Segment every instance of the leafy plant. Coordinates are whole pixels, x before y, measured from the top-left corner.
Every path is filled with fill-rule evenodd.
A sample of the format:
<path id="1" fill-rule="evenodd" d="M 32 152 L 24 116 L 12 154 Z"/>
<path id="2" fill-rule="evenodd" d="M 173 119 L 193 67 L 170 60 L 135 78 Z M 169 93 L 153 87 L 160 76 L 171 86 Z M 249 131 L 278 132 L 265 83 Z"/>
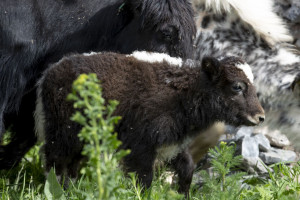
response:
<path id="1" fill-rule="evenodd" d="M 299 181 L 300 173 L 300 162 L 295 163 L 293 167 L 289 167 L 284 163 L 275 164 L 267 168 L 269 177 L 263 178 L 257 177 L 253 177 L 245 179 L 245 173 L 233 173 L 235 167 L 239 166 L 242 156 L 234 156 L 235 150 L 235 145 L 229 144 L 228 146 L 225 142 L 221 142 L 219 147 L 209 150 L 209 154 L 212 159 L 211 162 L 213 169 L 213 174 L 211 175 L 204 171 L 200 171 L 204 180 L 204 184 L 200 191 L 201 197 L 198 199 L 223 199 L 225 200 L 230 199 L 253 200 L 280 200 L 284 199 L 289 200 L 295 200 L 300 198 L 300 185 Z M 271 172 L 270 168 L 274 169 Z"/>
<path id="2" fill-rule="evenodd" d="M 68 95 L 68 99 L 75 101 L 74 106 L 77 110 L 75 114 L 72 116 L 72 120 L 82 125 L 83 127 L 79 134 L 79 139 L 85 143 L 82 153 L 84 155 L 88 158 L 87 166 L 81 170 L 81 173 L 93 180 L 97 183 L 97 189 L 94 193 L 95 196 L 87 195 L 88 198 L 96 198 L 100 200 L 107 199 L 114 199 L 115 195 L 117 194 L 120 187 L 118 183 L 122 179 L 123 175 L 121 171 L 118 167 L 120 160 L 130 152 L 123 150 L 116 151 L 121 144 L 121 143 L 117 138 L 117 133 L 112 134 L 114 131 L 114 126 L 121 118 L 117 116 L 112 116 L 118 102 L 114 100 L 110 100 L 107 104 L 102 96 L 102 89 L 95 74 L 82 74 L 74 81 L 72 94 Z"/>
<path id="3" fill-rule="evenodd" d="M 56 199 L 57 200 L 66 200 L 65 195 L 64 197 L 64 192 L 61 186 L 58 182 L 55 174 L 53 169 L 51 169 L 49 173 L 45 184 L 44 191 L 45 195 L 48 200 Z"/>
<path id="4" fill-rule="evenodd" d="M 241 199 L 268 199 L 272 200 L 279 199 L 295 199 L 295 200 L 300 198 L 300 184 L 299 180 L 300 174 L 300 162 L 296 162 L 292 167 L 286 165 L 286 163 L 278 163 L 270 166 L 273 170 L 273 172 L 267 168 L 269 176 L 269 179 L 264 180 L 264 183 L 252 185 L 251 189 L 243 191 L 242 196 L 241 194 Z"/>
<path id="5" fill-rule="evenodd" d="M 241 162 L 242 156 L 234 156 L 235 151 L 236 147 L 234 143 L 228 146 L 226 142 L 221 142 L 218 148 L 218 145 L 213 149 L 209 149 L 209 156 L 212 158 L 211 163 L 213 171 L 212 176 L 205 171 L 199 172 L 204 180 L 204 184 L 201 190 L 202 195 L 201 199 L 237 199 L 242 190 L 242 182 L 240 181 L 245 173 L 240 172 L 232 173 L 232 170 L 238 166 Z M 229 176 L 227 175 L 232 174 Z"/>

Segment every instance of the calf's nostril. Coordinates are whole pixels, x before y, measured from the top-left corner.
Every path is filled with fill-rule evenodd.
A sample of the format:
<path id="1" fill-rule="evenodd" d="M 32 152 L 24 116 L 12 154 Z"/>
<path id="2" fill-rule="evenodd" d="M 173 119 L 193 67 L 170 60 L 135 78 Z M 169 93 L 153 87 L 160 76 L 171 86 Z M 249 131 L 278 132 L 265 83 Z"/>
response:
<path id="1" fill-rule="evenodd" d="M 264 116 L 259 116 L 258 118 L 260 123 L 264 122 L 265 118 Z"/>

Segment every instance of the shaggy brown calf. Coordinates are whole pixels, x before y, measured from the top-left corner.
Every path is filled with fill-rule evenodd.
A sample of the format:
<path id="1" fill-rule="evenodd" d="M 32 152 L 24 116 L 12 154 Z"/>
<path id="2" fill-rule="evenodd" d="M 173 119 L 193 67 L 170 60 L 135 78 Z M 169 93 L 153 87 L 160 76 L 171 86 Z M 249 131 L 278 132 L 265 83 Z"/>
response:
<path id="1" fill-rule="evenodd" d="M 200 132 L 207 129 L 216 122 L 225 122 L 232 125 L 256 125 L 264 121 L 264 112 L 257 98 L 255 89 L 252 83 L 253 78 L 250 67 L 240 59 L 235 57 L 228 57 L 219 61 L 213 58 L 205 58 L 202 63 L 190 61 L 184 62 L 180 59 L 170 57 L 164 54 L 140 52 L 136 52 L 131 55 L 124 55 L 112 53 L 102 53 L 87 55 L 75 55 L 66 57 L 46 71 L 40 82 L 38 90 L 38 98 L 36 116 L 39 135 L 44 132 L 45 144 L 46 170 L 54 166 L 58 175 L 65 175 L 71 178 L 77 176 L 78 167 L 81 157 L 82 144 L 76 136 L 81 127 L 69 119 L 74 112 L 72 102 L 65 101 L 66 97 L 71 91 L 72 82 L 82 73 L 96 73 L 102 83 L 104 99 L 117 99 L 120 103 L 114 114 L 119 115 L 123 118 L 116 127 L 118 137 L 122 142 L 122 148 L 131 150 L 130 154 L 124 158 L 125 169 L 137 173 L 139 180 L 144 186 L 150 187 L 153 176 L 153 165 L 156 158 L 169 162 L 174 168 L 179 177 L 179 191 L 187 195 L 193 175 L 194 165 L 191 156 L 186 149 L 191 140 Z"/>

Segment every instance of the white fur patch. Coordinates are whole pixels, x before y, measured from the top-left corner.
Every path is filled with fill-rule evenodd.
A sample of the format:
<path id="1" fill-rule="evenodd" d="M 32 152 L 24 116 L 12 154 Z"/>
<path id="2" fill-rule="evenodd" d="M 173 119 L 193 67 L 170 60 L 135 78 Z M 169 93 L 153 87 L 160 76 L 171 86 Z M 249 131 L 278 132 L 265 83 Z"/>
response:
<path id="1" fill-rule="evenodd" d="M 216 13 L 226 12 L 228 13 L 234 11 L 238 14 L 243 21 L 251 25 L 257 33 L 263 37 L 271 46 L 279 42 L 284 42 L 293 41 L 286 26 L 282 19 L 273 12 L 273 0 L 194 0 L 196 4 L 204 4 L 206 7 L 206 9 L 212 9 Z"/>
<path id="2" fill-rule="evenodd" d="M 159 62 L 160 63 L 164 61 L 172 65 L 181 66 L 183 62 L 181 58 L 177 58 L 169 56 L 168 54 L 153 52 L 139 51 L 135 51 L 131 54 L 127 56 L 131 57 L 131 56 L 139 60 L 151 63 Z"/>
<path id="3" fill-rule="evenodd" d="M 283 65 L 287 65 L 291 64 L 298 63 L 300 62 L 300 57 L 285 49 L 281 48 L 280 49 L 278 52 L 278 54 L 275 58 L 274 61 L 276 61 Z"/>
<path id="4" fill-rule="evenodd" d="M 196 3 L 205 3 L 205 7 L 208 9 L 212 9 L 213 11 L 217 13 L 221 13 L 223 11 L 230 12 L 231 8 L 230 0 L 195 0 Z"/>
<path id="5" fill-rule="evenodd" d="M 243 70 L 243 71 L 251 83 L 253 84 L 254 77 L 252 71 L 250 67 L 247 63 L 242 63 L 244 64 L 239 64 L 235 65 L 236 67 L 242 70 Z"/>
<path id="6" fill-rule="evenodd" d="M 95 52 L 91 52 L 89 53 L 84 53 L 81 55 L 86 56 L 90 56 L 95 55 L 100 53 Z"/>
<path id="7" fill-rule="evenodd" d="M 163 146 L 157 149 L 157 159 L 161 160 L 162 161 L 170 161 L 174 158 L 181 152 L 191 143 L 192 139 L 192 138 L 187 137 L 182 143 L 170 145 Z"/>
<path id="8" fill-rule="evenodd" d="M 296 73 L 295 75 L 291 74 L 285 74 L 287 75 L 283 75 L 281 80 L 281 84 L 283 85 L 287 85 L 289 88 L 291 86 L 291 82 L 292 84 L 296 77 Z"/>

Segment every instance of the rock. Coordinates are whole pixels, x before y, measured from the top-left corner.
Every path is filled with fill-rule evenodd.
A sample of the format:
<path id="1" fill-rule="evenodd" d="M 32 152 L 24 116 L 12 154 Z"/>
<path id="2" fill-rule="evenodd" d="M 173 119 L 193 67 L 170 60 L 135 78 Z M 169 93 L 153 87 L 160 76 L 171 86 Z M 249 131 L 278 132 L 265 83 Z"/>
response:
<path id="1" fill-rule="evenodd" d="M 267 169 L 271 170 L 265 165 L 264 165 L 262 160 L 258 157 L 244 157 L 242 161 L 242 163 L 240 167 L 246 171 L 251 174 L 262 174 L 269 173 Z"/>
<path id="2" fill-rule="evenodd" d="M 159 178 L 163 178 L 163 180 L 167 183 L 172 184 L 175 180 L 174 176 L 175 176 L 173 172 L 167 171 L 162 175 L 164 176 Z"/>
<path id="3" fill-rule="evenodd" d="M 199 186 L 200 188 L 205 184 L 204 179 L 201 175 L 201 173 L 198 173 L 201 171 L 196 171 L 193 175 L 192 184 L 195 184 Z M 218 175 L 217 173 L 213 171 L 213 167 L 212 167 L 205 169 L 205 170 L 211 179 L 212 178 L 213 178 L 217 176 Z"/>
<path id="4" fill-rule="evenodd" d="M 237 144 L 237 152 L 244 157 L 258 157 L 259 155 L 259 150 L 264 151 L 264 152 L 268 151 L 271 147 L 269 140 L 262 134 L 261 133 L 257 134 L 252 134 L 255 132 L 253 127 L 241 127 L 237 132 L 234 138 Z"/>
<path id="5" fill-rule="evenodd" d="M 236 133 L 234 138 L 235 140 L 239 140 L 241 137 L 248 136 L 250 137 L 252 134 L 254 129 L 252 128 L 254 127 L 250 127 L 242 126 L 242 127 L 238 129 Z"/>
<path id="6" fill-rule="evenodd" d="M 269 140 L 271 145 L 277 147 L 281 148 L 291 145 L 290 141 L 288 139 L 285 135 L 281 134 L 280 131 L 276 130 L 274 131 L 270 131 L 265 135 L 268 139 Z"/>
<path id="7" fill-rule="evenodd" d="M 278 130 L 269 130 L 268 127 L 264 126 L 265 127 L 259 127 L 254 129 L 254 133 L 258 134 L 260 133 L 264 135 L 269 141 L 272 147 L 273 146 L 281 148 L 286 147 L 291 145 L 291 144 L 288 138 L 284 135 Z"/>
<path id="8" fill-rule="evenodd" d="M 298 39 L 295 45 L 300 48 L 300 39 Z"/>
<path id="9" fill-rule="evenodd" d="M 200 174 L 199 172 L 195 172 L 193 175 L 192 182 L 192 184 L 199 186 L 199 188 L 203 186 L 204 182 L 205 183 L 203 178 Z"/>
<path id="10" fill-rule="evenodd" d="M 262 134 L 256 134 L 255 136 L 254 134 L 254 138 L 257 142 L 259 146 L 259 150 L 263 152 L 267 152 L 268 151 L 272 148 L 271 147 L 269 140 Z"/>
<path id="11" fill-rule="evenodd" d="M 238 154 L 243 156 L 244 157 L 258 157 L 259 155 L 259 144 L 255 138 L 247 135 L 248 136 L 240 137 L 236 143 L 237 145 L 237 150 Z"/>
<path id="12" fill-rule="evenodd" d="M 287 150 L 284 150 L 272 148 L 272 149 L 267 152 L 261 152 L 260 151 L 259 156 L 265 164 L 272 164 L 276 163 L 281 162 L 295 161 L 297 156 L 295 152 Z"/>
<path id="13" fill-rule="evenodd" d="M 258 175 L 246 175 L 244 176 L 243 176 L 241 180 L 240 180 L 242 184 L 241 188 L 243 188 L 247 190 L 251 190 L 253 187 L 253 183 L 251 183 L 252 182 L 251 180 L 256 180 L 255 182 L 266 180 L 266 176 Z M 250 183 L 249 182 L 250 180 Z"/>

